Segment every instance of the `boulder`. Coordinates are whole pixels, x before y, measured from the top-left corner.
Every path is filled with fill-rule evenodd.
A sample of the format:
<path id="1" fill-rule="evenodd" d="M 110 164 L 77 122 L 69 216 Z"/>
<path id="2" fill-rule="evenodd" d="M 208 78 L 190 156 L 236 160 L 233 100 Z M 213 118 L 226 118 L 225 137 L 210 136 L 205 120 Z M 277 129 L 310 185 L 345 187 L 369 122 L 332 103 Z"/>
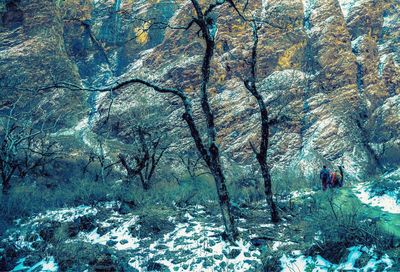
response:
<path id="1" fill-rule="evenodd" d="M 238 256 L 240 255 L 241 251 L 240 249 L 234 248 L 229 251 L 225 251 L 223 252 L 225 256 L 229 259 L 234 259 Z"/>
<path id="2" fill-rule="evenodd" d="M 106 243 L 106 245 L 112 247 L 118 243 L 117 241 L 113 240 L 108 240 Z"/>
<path id="3" fill-rule="evenodd" d="M 144 215 L 139 218 L 138 224 L 140 224 L 140 228 L 138 229 L 137 230 L 136 226 L 132 226 L 130 229 L 132 235 L 137 237 L 141 237 L 141 238 L 150 236 L 155 237 L 159 237 L 174 230 L 175 228 L 175 224 L 174 224 L 168 220 L 160 218 L 156 216 L 152 215 Z"/>
<path id="4" fill-rule="evenodd" d="M 133 201 L 123 201 L 120 206 L 118 210 L 119 213 L 124 215 L 132 212 L 136 207 L 137 206 L 135 202 Z"/>
<path id="5" fill-rule="evenodd" d="M 166 272 L 170 272 L 170 271 L 167 266 L 164 265 L 153 260 L 149 260 L 146 265 L 147 272 L 148 271 L 155 271 Z"/>
<path id="6" fill-rule="evenodd" d="M 39 227 L 39 234 L 42 239 L 47 242 L 51 241 L 54 237 L 56 231 L 60 226 L 61 228 L 61 223 L 56 221 L 51 221 L 45 223 Z"/>
<path id="7" fill-rule="evenodd" d="M 118 271 L 118 267 L 114 262 L 112 258 L 111 254 L 102 254 L 104 255 L 100 255 L 96 260 L 93 266 L 94 271 L 99 272 L 109 272 Z"/>
<path id="8" fill-rule="evenodd" d="M 80 222 L 80 230 L 83 231 L 90 231 L 94 230 L 97 226 L 97 225 L 95 222 L 95 217 L 92 215 L 86 215 L 79 218 Z"/>

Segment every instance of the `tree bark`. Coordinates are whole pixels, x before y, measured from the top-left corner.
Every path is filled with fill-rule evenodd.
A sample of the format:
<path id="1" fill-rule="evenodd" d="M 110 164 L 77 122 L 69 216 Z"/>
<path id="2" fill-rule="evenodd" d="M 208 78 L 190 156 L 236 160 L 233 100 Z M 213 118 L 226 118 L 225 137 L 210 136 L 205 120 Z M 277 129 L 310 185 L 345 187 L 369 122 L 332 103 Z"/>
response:
<path id="1" fill-rule="evenodd" d="M 212 164 L 211 169 L 215 182 L 219 199 L 219 203 L 221 210 L 224 225 L 226 234 L 229 240 L 233 242 L 238 238 L 239 234 L 232 212 L 232 208 L 231 204 L 230 199 L 226 185 L 226 181 L 220 161 L 219 148 L 215 145 L 210 147 L 210 152 Z"/>
<path id="2" fill-rule="evenodd" d="M 254 145 L 250 143 L 261 169 L 262 175 L 264 181 L 266 202 L 269 206 L 271 215 L 271 221 L 275 223 L 279 222 L 280 220 L 279 214 L 275 203 L 273 199 L 272 182 L 268 164 L 267 160 L 267 156 L 269 145 L 269 113 L 266 104 L 265 104 L 262 96 L 258 90 L 256 85 L 257 79 L 256 67 L 257 65 L 257 56 L 258 34 L 258 28 L 255 21 L 254 19 L 251 24 L 253 31 L 253 38 L 252 57 L 250 62 L 251 66 L 251 75 L 249 79 L 244 82 L 246 88 L 253 96 L 256 100 L 259 108 L 261 123 L 261 136 L 259 146 L 259 152 Z"/>
<path id="3" fill-rule="evenodd" d="M 217 142 L 217 132 L 215 126 L 215 118 L 210 106 L 208 95 L 208 85 L 210 77 L 211 61 L 214 54 L 215 44 L 215 37 L 217 29 L 217 25 L 213 18 L 207 14 L 217 5 L 210 5 L 204 14 L 197 0 L 192 0 L 192 2 L 197 14 L 197 18 L 196 22 L 200 28 L 204 39 L 206 43 L 206 47 L 203 59 L 202 68 L 202 80 L 200 93 L 201 95 L 201 107 L 207 123 L 207 133 L 209 145 L 208 147 L 209 159 L 207 164 L 214 178 L 216 186 L 224 225 L 227 237 L 230 241 L 234 242 L 239 235 L 232 212 L 232 208 L 226 184 L 226 180 L 223 171 L 220 160 L 220 154 Z"/>
<path id="4" fill-rule="evenodd" d="M 277 207 L 273 199 L 272 184 L 272 182 L 271 177 L 269 172 L 269 168 L 266 162 L 259 162 L 264 182 L 266 201 L 270 208 L 271 220 L 272 222 L 276 223 L 280 221 L 279 213 L 278 212 Z"/>

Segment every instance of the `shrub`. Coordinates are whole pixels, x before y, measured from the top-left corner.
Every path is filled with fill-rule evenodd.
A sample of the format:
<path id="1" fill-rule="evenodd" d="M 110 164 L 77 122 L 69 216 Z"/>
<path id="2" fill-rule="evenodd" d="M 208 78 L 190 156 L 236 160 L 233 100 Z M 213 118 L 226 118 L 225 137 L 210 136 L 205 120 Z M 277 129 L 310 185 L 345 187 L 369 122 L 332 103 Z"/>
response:
<path id="1" fill-rule="evenodd" d="M 311 247 L 308 252 L 309 255 L 313 255 L 318 254 L 331 261 L 338 263 L 345 254 L 347 248 L 356 245 L 375 246 L 380 250 L 386 250 L 394 247 L 394 236 L 384 231 L 379 224 L 379 219 L 375 218 L 370 218 L 356 202 L 341 202 L 341 199 L 336 198 L 340 195 L 336 191 L 331 191 L 317 195 L 319 209 L 312 215 L 305 228 L 306 236 L 312 236 L 319 235 L 317 244 Z"/>

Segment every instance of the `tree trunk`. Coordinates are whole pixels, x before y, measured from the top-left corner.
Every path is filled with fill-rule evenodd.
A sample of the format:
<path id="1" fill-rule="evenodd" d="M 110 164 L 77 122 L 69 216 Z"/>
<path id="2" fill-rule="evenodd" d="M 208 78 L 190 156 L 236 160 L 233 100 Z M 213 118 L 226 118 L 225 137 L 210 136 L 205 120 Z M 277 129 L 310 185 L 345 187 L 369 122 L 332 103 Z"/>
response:
<path id="1" fill-rule="evenodd" d="M 341 166 L 337 167 L 339 168 L 340 174 L 341 175 L 340 186 L 342 187 L 344 183 L 344 178 L 343 167 Z"/>
<path id="2" fill-rule="evenodd" d="M 13 175 L 17 168 L 17 166 L 12 166 L 8 173 L 8 171 L 3 168 L 5 168 L 3 165 L 2 173 L 1 178 L 2 176 L 2 191 L 3 195 L 8 195 L 8 194 L 10 190 L 11 186 L 10 182 Z M 6 173 L 4 172 L 7 171 Z"/>
<path id="3" fill-rule="evenodd" d="M 204 14 L 198 0 L 191 0 L 197 14 L 197 23 L 203 35 L 203 38 L 206 44 L 206 48 L 203 59 L 202 68 L 202 80 L 200 93 L 201 99 L 201 107 L 206 120 L 208 141 L 209 142 L 208 151 L 204 153 L 200 148 L 199 150 L 207 164 L 214 177 L 217 189 L 221 211 L 227 237 L 230 241 L 234 243 L 238 236 L 238 232 L 232 213 L 232 209 L 226 185 L 225 178 L 220 161 L 220 155 L 218 146 L 216 142 L 217 138 L 217 132 L 215 126 L 215 118 L 210 106 L 208 95 L 208 85 L 210 77 L 211 65 L 211 61 L 214 54 L 215 44 L 215 38 L 217 27 L 215 20 L 207 15 L 207 11 Z M 202 142 L 200 137 L 194 138 L 197 147 L 202 146 Z M 211 4 L 207 10 L 213 9 Z"/>
<path id="4" fill-rule="evenodd" d="M 139 173 L 139 176 L 142 184 L 142 188 L 146 191 L 150 189 L 150 185 L 149 182 L 142 173 Z"/>
<path id="5" fill-rule="evenodd" d="M 225 227 L 225 231 L 228 239 L 233 242 L 237 239 L 239 234 L 236 226 L 234 218 L 232 214 L 232 208 L 228 192 L 226 185 L 226 181 L 223 172 L 219 158 L 219 150 L 217 146 L 213 145 L 210 148 L 211 161 L 211 165 L 210 169 L 214 178 L 216 186 L 219 199 L 219 203 L 221 210 L 223 221 Z"/>
<path id="6" fill-rule="evenodd" d="M 2 187 L 2 191 L 3 195 L 8 195 L 9 191 L 11 187 L 10 183 L 10 179 L 6 177 L 4 179 L 3 177 Z"/>
<path id="7" fill-rule="evenodd" d="M 265 194 L 267 203 L 270 207 L 271 219 L 272 222 L 276 223 L 280 221 L 280 218 L 278 212 L 277 207 L 273 199 L 272 186 L 271 177 L 269 171 L 268 164 L 264 161 L 259 161 L 260 167 L 261 167 L 262 175 L 264 180 Z"/>
<path id="8" fill-rule="evenodd" d="M 253 37 L 252 57 L 250 62 L 251 66 L 251 77 L 247 80 L 243 82 L 248 91 L 253 95 L 257 102 L 259 108 L 261 123 L 261 137 L 259 147 L 259 152 L 257 149 L 252 143 L 250 143 L 253 150 L 259 163 L 264 181 L 265 191 L 266 200 L 270 208 L 271 217 L 271 221 L 275 223 L 279 222 L 280 219 L 277 208 L 273 199 L 272 187 L 272 183 L 268 165 L 267 160 L 268 151 L 269 145 L 269 113 L 266 105 L 261 94 L 257 89 L 256 83 L 257 81 L 257 75 L 256 71 L 257 65 L 257 56 L 258 34 L 258 28 L 256 24 L 256 21 L 252 21 Z"/>

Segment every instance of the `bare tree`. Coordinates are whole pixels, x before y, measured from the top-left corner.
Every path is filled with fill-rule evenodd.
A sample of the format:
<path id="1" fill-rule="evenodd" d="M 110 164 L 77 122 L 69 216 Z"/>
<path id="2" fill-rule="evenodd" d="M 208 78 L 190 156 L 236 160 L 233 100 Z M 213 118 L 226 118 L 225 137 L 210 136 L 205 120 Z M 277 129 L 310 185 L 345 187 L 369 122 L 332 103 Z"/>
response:
<path id="1" fill-rule="evenodd" d="M 259 145 L 258 149 L 251 141 L 250 144 L 253 151 L 256 155 L 256 158 L 260 166 L 262 176 L 264 180 L 265 193 L 267 202 L 270 208 L 271 218 L 272 222 L 279 222 L 280 219 L 276 205 L 273 199 L 272 182 L 267 156 L 269 145 L 269 139 L 270 135 L 269 131 L 270 127 L 269 112 L 261 94 L 258 90 L 256 85 L 257 83 L 257 70 L 256 72 L 257 60 L 258 30 L 259 28 L 255 19 L 250 22 L 253 32 L 253 37 L 252 56 L 250 62 L 251 72 L 248 79 L 244 80 L 244 84 L 246 88 L 253 96 L 257 101 L 260 113 L 261 123 L 261 132 Z"/>
<path id="2" fill-rule="evenodd" d="M 226 1 L 218 1 L 208 5 L 204 10 L 198 0 L 191 0 L 195 14 L 192 19 L 184 29 L 187 30 L 193 26 L 197 25 L 199 37 L 200 35 L 205 43 L 205 49 L 203 57 L 201 72 L 200 101 L 202 113 L 206 121 L 206 128 L 207 144 L 205 144 L 198 128 L 201 120 L 196 120 L 193 114 L 193 110 L 192 101 L 186 93 L 180 88 L 176 88 L 164 87 L 155 83 L 139 78 L 130 79 L 123 82 L 119 82 L 103 88 L 82 88 L 82 86 L 66 82 L 59 82 L 48 87 L 41 88 L 40 90 L 59 88 L 66 88 L 74 90 L 83 90 L 114 93 L 112 92 L 122 89 L 127 86 L 134 84 L 141 84 L 148 87 L 161 94 L 171 94 L 178 97 L 181 101 L 183 105 L 184 111 L 182 118 L 186 122 L 196 146 L 197 150 L 209 169 L 215 181 L 220 206 L 227 239 L 231 241 L 235 241 L 239 235 L 232 212 L 232 208 L 226 184 L 226 180 L 221 162 L 219 146 L 217 142 L 217 132 L 215 126 L 214 114 L 210 106 L 208 85 L 210 80 L 211 61 L 213 57 L 215 48 L 215 37 L 217 30 L 216 16 L 212 16 L 216 8 L 224 4 Z M 145 168 L 145 161 L 149 161 L 144 155 L 136 164 L 135 168 L 129 167 L 131 175 L 136 174 Z"/>
<path id="3" fill-rule="evenodd" d="M 45 166 L 49 164 L 60 155 L 60 146 L 55 142 L 50 140 L 49 133 L 56 125 L 49 127 L 46 126 L 47 117 L 43 117 L 42 120 L 33 120 L 34 112 L 22 113 L 16 113 L 16 107 L 20 100 L 19 99 L 10 106 L 7 114 L 0 117 L 2 124 L 2 130 L 0 130 L 0 167 L 2 183 L 2 190 L 3 194 L 8 194 L 11 187 L 11 180 L 17 173 L 20 178 L 25 178 L 28 174 L 40 169 L 43 175 Z"/>
<path id="4" fill-rule="evenodd" d="M 119 159 L 118 161 L 113 161 L 108 157 L 106 156 L 106 152 L 104 148 L 104 138 L 102 137 L 98 137 L 97 140 L 97 145 L 93 149 L 88 152 L 88 157 L 89 157 L 88 161 L 83 168 L 83 174 L 89 172 L 89 167 L 94 163 L 98 163 L 99 167 L 99 171 L 95 173 L 95 181 L 99 181 L 106 182 L 106 180 L 112 172 L 114 166 L 120 163 Z"/>
<path id="5" fill-rule="evenodd" d="M 192 180 L 197 178 L 198 177 L 203 175 L 210 174 L 210 172 L 205 170 L 206 166 L 205 166 L 201 156 L 200 157 L 197 151 L 193 149 L 189 149 L 181 152 L 178 154 L 179 162 L 184 166 L 187 173 Z"/>
<path id="6" fill-rule="evenodd" d="M 130 148 L 128 157 L 122 153 L 118 155 L 120 162 L 126 170 L 129 178 L 136 176 L 140 178 L 143 189 L 148 190 L 151 186 L 151 181 L 163 156 L 170 146 L 169 142 L 165 140 L 167 134 L 159 134 L 155 131 L 147 130 L 144 127 L 140 126 L 132 130 L 134 144 L 130 145 L 135 148 L 134 152 Z"/>

